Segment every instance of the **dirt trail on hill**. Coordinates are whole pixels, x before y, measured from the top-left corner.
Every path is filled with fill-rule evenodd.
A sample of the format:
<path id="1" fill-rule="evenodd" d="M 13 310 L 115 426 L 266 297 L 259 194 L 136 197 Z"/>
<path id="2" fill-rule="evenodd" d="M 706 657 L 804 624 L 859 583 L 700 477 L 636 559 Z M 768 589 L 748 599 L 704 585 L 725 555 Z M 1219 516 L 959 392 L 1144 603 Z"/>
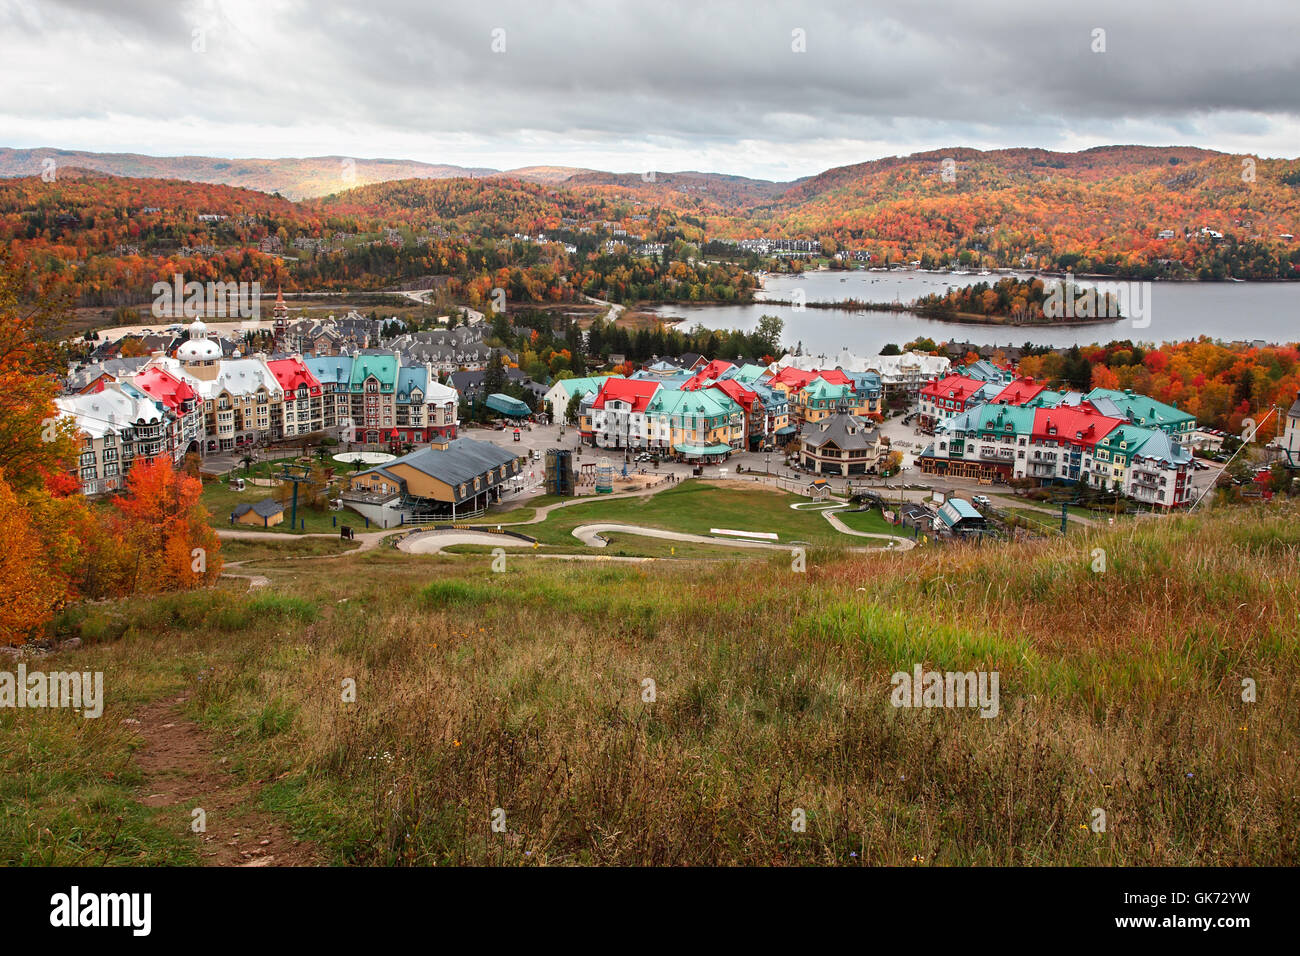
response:
<path id="1" fill-rule="evenodd" d="M 183 806 L 188 814 L 195 808 L 202 808 L 206 815 L 206 832 L 193 835 L 200 840 L 200 854 L 206 866 L 297 866 L 320 865 L 319 853 L 311 843 L 297 840 L 273 815 L 256 807 L 256 797 L 262 781 L 244 785 L 215 756 L 207 733 L 181 714 L 187 695 L 154 701 L 137 714 L 134 728 L 144 742 L 134 759 L 146 776 L 139 802 L 148 807 Z"/>

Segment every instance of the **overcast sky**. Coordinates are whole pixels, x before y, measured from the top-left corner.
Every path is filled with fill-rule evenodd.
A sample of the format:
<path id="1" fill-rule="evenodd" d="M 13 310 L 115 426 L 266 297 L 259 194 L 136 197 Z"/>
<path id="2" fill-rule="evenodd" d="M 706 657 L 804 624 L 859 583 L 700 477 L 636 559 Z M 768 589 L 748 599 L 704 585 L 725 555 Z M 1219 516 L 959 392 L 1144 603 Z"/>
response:
<path id="1" fill-rule="evenodd" d="M 507 168 L 545 163 L 627 171 L 697 169 L 784 180 L 867 159 L 949 146 L 1037 146 L 1067 150 L 1119 143 L 1194 145 L 1259 156 L 1300 156 L 1300 0 L 1214 2 L 922 0 L 913 3 L 615 0 L 349 0 L 157 0 L 0 0 L 0 146 L 245 157 L 347 155 Z"/>

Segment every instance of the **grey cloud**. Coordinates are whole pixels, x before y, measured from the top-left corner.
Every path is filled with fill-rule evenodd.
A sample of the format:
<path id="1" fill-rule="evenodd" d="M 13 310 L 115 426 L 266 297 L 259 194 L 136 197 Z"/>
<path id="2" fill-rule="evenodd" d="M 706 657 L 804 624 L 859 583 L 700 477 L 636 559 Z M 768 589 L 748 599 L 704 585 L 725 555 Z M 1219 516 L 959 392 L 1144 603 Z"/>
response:
<path id="1" fill-rule="evenodd" d="M 524 129 L 548 139 L 575 138 L 627 150 L 629 142 L 706 149 L 753 139 L 799 144 L 810 140 L 887 141 L 907 129 L 906 142 L 958 143 L 974 129 L 983 143 L 1054 145 L 1075 138 L 1135 129 L 1197 132 L 1206 141 L 1274 136 L 1282 122 L 1300 117 L 1300 56 L 1293 41 L 1300 18 L 1295 0 L 1226 4 L 1103 2 L 1072 6 L 1003 0 L 897 4 L 720 2 L 483 2 L 479 3 L 367 2 L 170 3 L 0 0 L 0 27 L 16 45 L 39 53 L 50 73 L 0 79 L 0 114 L 50 118 L 50 144 L 61 145 L 60 124 L 113 113 L 143 123 L 182 117 L 215 126 L 318 126 L 474 138 L 491 143 L 521 143 Z M 188 37 L 195 24 L 209 28 L 207 53 L 191 53 Z M 147 55 L 109 58 L 103 48 L 118 44 L 145 51 Z M 806 30 L 807 54 L 791 52 L 791 30 Z M 491 31 L 505 29 L 507 53 L 491 53 Z M 1106 53 L 1091 52 L 1093 28 L 1106 30 Z M 84 74 L 101 63 L 113 78 Z"/>

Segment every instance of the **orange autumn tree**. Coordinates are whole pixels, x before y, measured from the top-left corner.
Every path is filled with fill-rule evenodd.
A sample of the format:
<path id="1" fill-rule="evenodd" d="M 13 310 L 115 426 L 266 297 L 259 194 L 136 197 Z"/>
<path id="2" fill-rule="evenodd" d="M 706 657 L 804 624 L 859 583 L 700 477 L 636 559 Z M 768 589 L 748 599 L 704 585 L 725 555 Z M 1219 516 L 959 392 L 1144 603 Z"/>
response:
<path id="1" fill-rule="evenodd" d="M 219 540 L 208 522 L 209 514 L 200 502 L 201 481 L 178 470 L 164 458 L 134 465 L 127 478 L 125 494 L 114 501 L 118 514 L 118 527 L 121 538 L 134 558 L 131 590 L 166 591 L 191 589 L 214 583 L 220 574 Z"/>
<path id="2" fill-rule="evenodd" d="M 5 544 L 0 550 L 0 579 L 5 583 L 0 592 L 0 645 L 20 644 L 42 630 L 67 597 L 67 582 L 57 559 L 59 552 L 50 547 L 27 503 L 21 500 L 0 471 L 0 540 Z"/>
<path id="3" fill-rule="evenodd" d="M 0 582 L 0 644 L 18 644 L 41 632 L 51 617 L 72 594 L 68 567 L 76 564 L 78 547 L 67 526 L 86 510 L 84 499 L 61 499 L 74 457 L 72 424 L 60 420 L 54 403 L 57 387 L 58 348 L 50 344 L 60 311 L 57 302 L 37 288 L 33 271 L 15 262 L 9 249 L 0 248 L 0 543 Z"/>
<path id="4" fill-rule="evenodd" d="M 0 464 L 17 496 L 42 485 L 45 474 L 65 472 L 73 462 L 74 449 L 71 422 L 60 422 L 54 402 L 58 387 L 55 372 L 60 364 L 57 348 L 48 343 L 58 324 L 59 304 L 31 287 L 32 273 L 13 261 L 10 252 L 0 247 Z"/>

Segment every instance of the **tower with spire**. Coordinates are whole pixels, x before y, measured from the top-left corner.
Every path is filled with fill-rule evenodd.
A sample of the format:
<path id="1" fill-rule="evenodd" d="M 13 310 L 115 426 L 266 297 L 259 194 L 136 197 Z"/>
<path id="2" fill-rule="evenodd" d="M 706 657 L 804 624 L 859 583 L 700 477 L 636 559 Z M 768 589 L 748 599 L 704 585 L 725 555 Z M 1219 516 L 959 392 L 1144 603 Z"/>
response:
<path id="1" fill-rule="evenodd" d="M 283 296 L 282 289 L 277 286 L 277 296 L 273 311 L 273 333 L 277 348 L 282 342 L 288 325 L 288 309 Z"/>

